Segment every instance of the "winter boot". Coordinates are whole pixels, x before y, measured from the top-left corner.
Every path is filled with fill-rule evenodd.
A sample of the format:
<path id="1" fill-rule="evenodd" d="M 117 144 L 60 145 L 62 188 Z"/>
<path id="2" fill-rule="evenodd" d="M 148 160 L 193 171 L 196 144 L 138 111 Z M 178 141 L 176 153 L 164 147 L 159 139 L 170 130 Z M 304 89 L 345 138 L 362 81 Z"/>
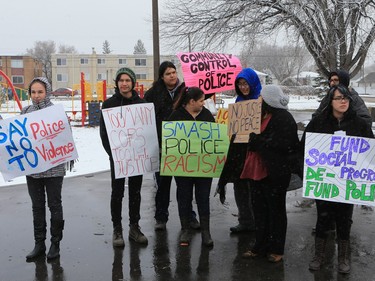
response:
<path id="1" fill-rule="evenodd" d="M 326 240 L 327 239 L 317 238 L 319 237 L 315 238 L 315 254 L 312 260 L 309 264 L 309 269 L 315 271 L 320 270 L 321 267 L 324 261 L 325 254 Z"/>
<path id="2" fill-rule="evenodd" d="M 123 232 L 122 225 L 117 225 L 119 226 L 115 226 L 113 232 L 113 242 L 112 242 L 114 247 L 124 247 L 125 245 L 125 243 L 123 237 Z"/>
<path id="3" fill-rule="evenodd" d="M 187 218 L 180 218 L 181 226 L 181 232 L 179 241 L 181 245 L 189 245 L 190 241 L 190 232 L 189 234 L 190 220 Z"/>
<path id="4" fill-rule="evenodd" d="M 350 269 L 349 254 L 349 240 L 338 240 L 338 272 L 346 274 L 350 272 L 351 268 Z"/>
<path id="5" fill-rule="evenodd" d="M 52 260 L 57 258 L 60 257 L 60 242 L 63 238 L 64 220 L 52 220 L 51 218 L 51 226 L 50 230 L 51 234 L 51 245 L 49 251 L 47 255 L 47 260 Z"/>
<path id="6" fill-rule="evenodd" d="M 34 226 L 34 234 L 35 244 L 34 248 L 26 257 L 27 260 L 32 260 L 39 256 L 44 255 L 45 253 L 46 248 L 45 244 L 46 234 L 46 225 L 45 221 L 41 220 L 34 220 L 33 224 Z"/>
<path id="7" fill-rule="evenodd" d="M 133 240 L 133 241 L 138 243 L 141 244 L 147 245 L 148 244 L 148 240 L 146 236 L 142 233 L 138 224 L 137 223 L 135 224 L 131 224 L 129 230 L 129 240 Z"/>
<path id="8" fill-rule="evenodd" d="M 210 221 L 209 217 L 200 217 L 201 230 L 202 240 L 202 244 L 208 247 L 213 247 L 213 241 L 211 237 L 210 230 Z"/>
<path id="9" fill-rule="evenodd" d="M 46 250 L 45 242 L 44 240 L 42 241 L 36 241 L 35 244 L 34 248 L 26 257 L 26 259 L 31 261 L 32 260 L 40 256 L 44 255 Z"/>

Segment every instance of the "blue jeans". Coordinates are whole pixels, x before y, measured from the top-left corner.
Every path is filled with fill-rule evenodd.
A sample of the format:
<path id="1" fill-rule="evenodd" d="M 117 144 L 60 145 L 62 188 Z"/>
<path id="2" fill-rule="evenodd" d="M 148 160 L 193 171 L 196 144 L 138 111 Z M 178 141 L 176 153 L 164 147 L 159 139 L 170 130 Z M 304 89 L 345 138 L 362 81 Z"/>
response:
<path id="1" fill-rule="evenodd" d="M 175 177 L 176 182 L 177 186 L 177 195 L 178 207 L 180 219 L 187 219 L 191 218 L 191 212 L 193 196 L 193 190 L 195 187 L 195 198 L 197 203 L 198 211 L 200 217 L 208 217 L 210 213 L 210 206 L 209 202 L 212 180 L 212 178 L 192 177 Z"/>

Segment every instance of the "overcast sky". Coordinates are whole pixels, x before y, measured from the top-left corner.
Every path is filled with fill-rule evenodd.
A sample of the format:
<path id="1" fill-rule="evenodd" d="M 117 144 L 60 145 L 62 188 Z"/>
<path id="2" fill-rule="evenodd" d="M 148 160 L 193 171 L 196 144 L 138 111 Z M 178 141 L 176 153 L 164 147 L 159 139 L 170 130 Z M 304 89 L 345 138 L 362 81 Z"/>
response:
<path id="1" fill-rule="evenodd" d="M 60 44 L 73 46 L 81 53 L 91 53 L 92 47 L 101 54 L 103 42 L 108 39 L 112 53 L 123 54 L 132 54 L 137 40 L 141 39 L 144 43 L 148 54 L 152 54 L 152 0 L 107 0 L 103 1 L 81 0 L 66 0 L 62 1 L 50 0 L 23 0 L 11 1 L 3 0 L 1 4 L 0 23 L 1 30 L 0 45 L 0 55 L 21 55 L 25 53 L 27 48 L 34 48 L 34 41 L 42 41 L 51 40 L 55 41 L 57 51 Z M 168 0 L 159 0 L 159 14 L 162 14 L 163 6 Z M 161 53 L 166 54 L 161 45 Z"/>

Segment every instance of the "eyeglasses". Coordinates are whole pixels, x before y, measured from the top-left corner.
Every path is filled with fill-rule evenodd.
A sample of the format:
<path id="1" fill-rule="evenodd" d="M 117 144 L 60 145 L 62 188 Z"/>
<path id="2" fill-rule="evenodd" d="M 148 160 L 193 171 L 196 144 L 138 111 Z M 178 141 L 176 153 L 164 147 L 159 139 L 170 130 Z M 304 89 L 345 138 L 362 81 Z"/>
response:
<path id="1" fill-rule="evenodd" d="M 332 100 L 339 101 L 345 101 L 345 102 L 349 101 L 349 97 L 345 96 L 340 96 L 332 98 Z"/>
<path id="2" fill-rule="evenodd" d="M 328 81 L 330 82 L 339 82 L 339 79 L 337 78 L 333 78 Z"/>
<path id="3" fill-rule="evenodd" d="M 250 86 L 246 83 L 239 83 L 237 84 L 239 88 L 246 88 Z"/>

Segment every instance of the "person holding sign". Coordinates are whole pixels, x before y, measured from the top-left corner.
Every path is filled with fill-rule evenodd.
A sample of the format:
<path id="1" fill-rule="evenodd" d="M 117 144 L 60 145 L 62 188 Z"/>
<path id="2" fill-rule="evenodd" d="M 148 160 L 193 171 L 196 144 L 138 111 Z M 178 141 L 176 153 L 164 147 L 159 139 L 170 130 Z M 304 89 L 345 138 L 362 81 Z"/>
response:
<path id="1" fill-rule="evenodd" d="M 268 255 L 268 261 L 273 262 L 280 262 L 283 258 L 287 227 L 286 200 L 286 193 L 291 177 L 291 168 L 287 160 L 297 149 L 299 142 L 297 131 L 297 125 L 293 117 L 288 111 L 288 107 L 289 97 L 285 95 L 280 87 L 276 85 L 265 85 L 262 90 L 261 95 L 263 99 L 262 105 L 261 128 L 261 134 L 250 133 L 248 145 L 248 153 L 240 179 L 250 179 L 251 192 L 256 228 L 255 232 L 256 240 L 252 248 L 243 254 L 243 258 L 253 258 L 264 255 Z"/>
<path id="2" fill-rule="evenodd" d="M 333 134 L 337 131 L 343 131 L 349 136 L 357 136 L 370 138 L 374 138 L 371 127 L 362 117 L 358 116 L 356 112 L 353 108 L 353 101 L 352 96 L 347 87 L 340 84 L 334 86 L 329 90 L 328 95 L 329 104 L 324 110 L 313 118 L 307 126 L 301 140 L 302 147 L 305 147 L 306 132 Z M 317 217 L 315 243 L 315 254 L 309 265 L 309 270 L 319 270 L 324 262 L 325 252 L 327 237 L 327 232 L 330 228 L 331 222 L 334 221 L 336 225 L 336 231 L 338 242 L 338 271 L 341 273 L 350 273 L 349 254 L 349 242 L 352 219 L 353 205 L 348 203 L 333 202 L 316 199 Z"/>
<path id="3" fill-rule="evenodd" d="M 50 223 L 51 245 L 46 258 L 50 260 L 60 257 L 60 242 L 63 237 L 63 233 L 64 223 L 61 193 L 66 164 L 64 163 L 43 172 L 26 176 L 27 185 L 29 194 L 32 201 L 33 221 L 35 245 L 34 249 L 26 256 L 27 262 L 45 254 L 46 246 L 45 247 L 46 231 L 46 210 L 45 203 L 47 194 L 47 201 L 51 216 Z M 54 105 L 50 100 L 50 95 L 52 88 L 46 77 L 36 77 L 31 82 L 29 86 L 28 91 L 31 97 L 32 104 L 23 108 L 20 114 L 25 114 L 52 106 Z"/>
<path id="4" fill-rule="evenodd" d="M 103 147 L 109 156 L 111 172 L 111 186 L 112 190 L 111 195 L 111 215 L 113 226 L 113 246 L 118 247 L 122 247 L 125 245 L 123 237 L 122 218 L 122 202 L 124 195 L 125 178 L 116 179 L 115 172 L 115 167 L 111 147 L 102 113 L 100 121 L 100 135 Z M 116 86 L 114 95 L 105 101 L 103 102 L 102 109 L 116 107 L 120 107 L 133 104 L 143 103 L 145 101 L 140 98 L 138 94 L 134 89 L 136 81 L 136 77 L 134 72 L 130 69 L 125 67 L 119 69 L 116 74 L 115 84 Z M 141 231 L 139 225 L 140 215 L 141 189 L 143 177 L 141 174 L 136 176 L 130 176 L 128 179 L 128 189 L 129 219 L 129 239 L 141 244 L 147 244 L 148 240 Z"/>
<path id="5" fill-rule="evenodd" d="M 158 80 L 154 82 L 152 86 L 145 94 L 144 99 L 148 102 L 153 102 L 155 109 L 156 124 L 159 143 L 159 147 L 161 148 L 161 138 L 162 122 L 166 120 L 169 117 L 173 110 L 173 105 L 179 98 L 181 90 L 185 85 L 185 83 L 180 83 L 177 74 L 175 65 L 169 61 L 165 61 L 160 64 L 158 75 Z M 165 230 L 168 219 L 169 213 L 168 211 L 170 199 L 170 189 L 172 180 L 172 176 L 161 176 L 160 172 L 156 172 L 155 175 L 157 187 L 157 190 L 155 198 L 155 218 L 156 222 L 155 226 L 155 230 Z M 194 229 L 199 229 L 200 227 L 199 222 L 197 221 L 195 212 L 192 209 L 192 216 L 190 225 Z"/>
<path id="6" fill-rule="evenodd" d="M 218 182 L 217 192 L 220 193 L 220 197 L 223 204 L 225 201 L 225 187 L 228 182 L 233 182 L 235 200 L 238 210 L 238 225 L 229 228 L 232 233 L 237 233 L 254 231 L 255 227 L 250 188 L 248 180 L 240 178 L 245 160 L 247 148 L 247 143 L 234 143 L 235 135 L 233 135 L 231 140 L 226 162 Z M 235 82 L 235 88 L 237 95 L 236 102 L 246 101 L 252 99 L 257 99 L 260 95 L 262 87 L 257 73 L 252 68 L 245 68 L 237 75 Z"/>
<path id="7" fill-rule="evenodd" d="M 189 245 L 190 241 L 190 237 L 189 230 L 191 218 L 191 208 L 193 197 L 193 190 L 195 187 L 195 198 L 197 203 L 202 237 L 202 242 L 205 246 L 212 247 L 213 243 L 210 232 L 210 204 L 209 202 L 212 178 L 207 177 L 175 176 L 177 188 L 177 194 L 178 208 L 181 225 L 181 233 L 179 241 L 181 245 Z M 174 106 L 174 111 L 168 119 L 170 121 L 179 121 L 183 120 L 215 122 L 214 118 L 210 111 L 204 107 L 204 100 L 205 96 L 203 91 L 197 87 L 186 87 L 181 90 L 181 95 Z"/>

